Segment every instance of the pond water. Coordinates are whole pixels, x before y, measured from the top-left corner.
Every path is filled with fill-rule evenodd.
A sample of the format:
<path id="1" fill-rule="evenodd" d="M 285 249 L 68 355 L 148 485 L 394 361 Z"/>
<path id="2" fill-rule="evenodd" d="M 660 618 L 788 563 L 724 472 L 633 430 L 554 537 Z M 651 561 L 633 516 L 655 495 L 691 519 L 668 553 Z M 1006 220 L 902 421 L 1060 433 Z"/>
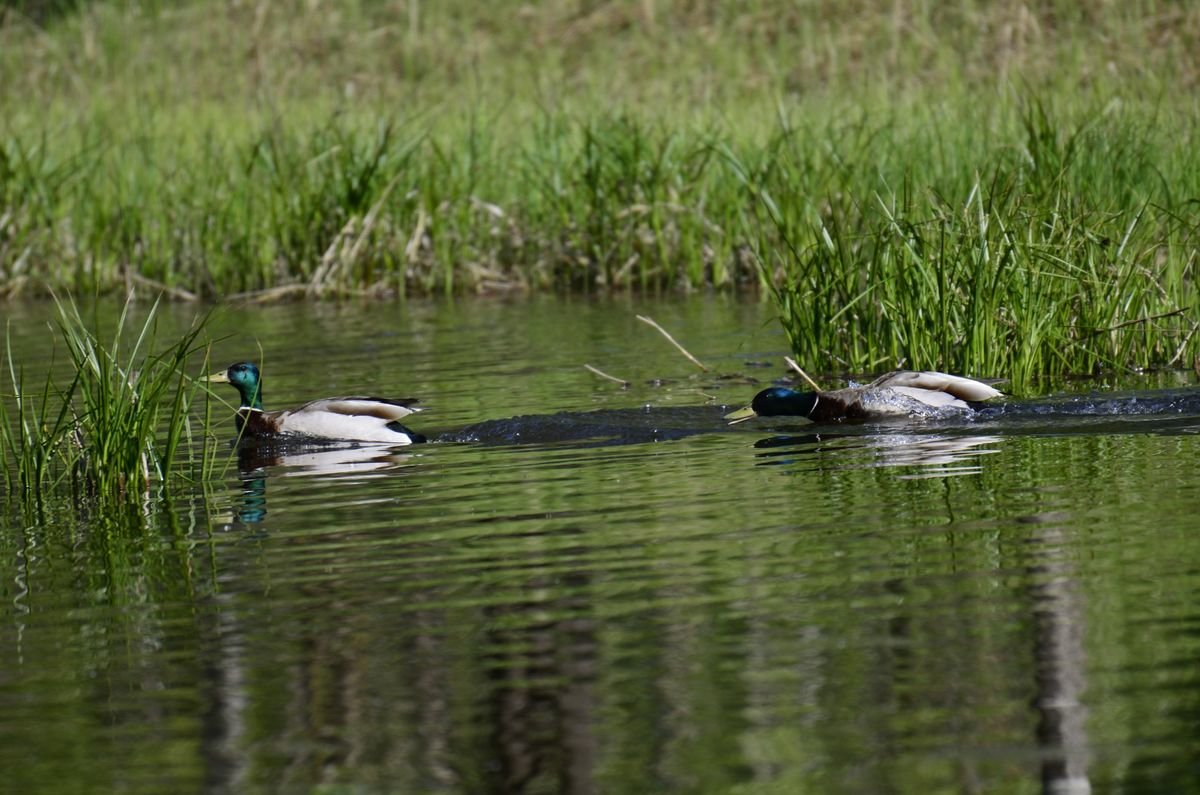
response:
<path id="1" fill-rule="evenodd" d="M 398 450 L 261 450 L 232 455 L 222 479 L 108 516 L 56 503 L 39 519 L 8 512 L 0 530 L 0 789 L 24 793 L 541 793 L 1200 792 L 1200 390 L 1192 376 L 1099 385 L 1012 404 L 974 421 L 816 426 L 758 420 L 731 427 L 720 416 L 782 373 L 786 341 L 762 304 L 703 297 L 674 301 L 559 299 L 221 308 L 211 322 L 214 364 L 262 357 L 267 408 L 354 391 L 421 398 L 426 409 L 407 424 L 439 441 Z M 6 306 L 16 358 L 28 368 L 51 365 L 50 306 Z M 651 315 L 717 374 L 701 373 L 635 314 Z M 188 324 L 195 309 L 169 306 L 160 324 L 167 334 Z M 631 382 L 627 389 L 583 369 L 585 363 Z M 231 413 L 218 432 L 233 437 Z"/>

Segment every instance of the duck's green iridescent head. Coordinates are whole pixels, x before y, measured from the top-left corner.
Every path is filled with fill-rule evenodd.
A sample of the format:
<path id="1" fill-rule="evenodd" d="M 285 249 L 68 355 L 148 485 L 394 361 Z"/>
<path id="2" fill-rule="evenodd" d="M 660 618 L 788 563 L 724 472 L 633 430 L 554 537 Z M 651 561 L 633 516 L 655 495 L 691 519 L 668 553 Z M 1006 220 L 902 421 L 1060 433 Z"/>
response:
<path id="1" fill-rule="evenodd" d="M 759 392 L 752 401 L 751 407 L 759 416 L 803 416 L 808 417 L 816 406 L 818 399 L 817 392 L 800 392 L 780 387 L 772 387 Z"/>
<path id="2" fill-rule="evenodd" d="M 241 362 L 232 365 L 226 370 L 209 375 L 205 380 L 214 383 L 229 383 L 237 389 L 240 395 L 242 407 L 247 407 L 262 410 L 262 401 L 260 373 L 256 365 L 250 362 Z"/>
<path id="3" fill-rule="evenodd" d="M 800 392 L 780 387 L 771 387 L 760 392 L 754 397 L 750 406 L 724 416 L 733 422 L 740 422 L 758 416 L 798 416 L 809 417 L 817 405 L 819 395 L 815 392 Z"/>

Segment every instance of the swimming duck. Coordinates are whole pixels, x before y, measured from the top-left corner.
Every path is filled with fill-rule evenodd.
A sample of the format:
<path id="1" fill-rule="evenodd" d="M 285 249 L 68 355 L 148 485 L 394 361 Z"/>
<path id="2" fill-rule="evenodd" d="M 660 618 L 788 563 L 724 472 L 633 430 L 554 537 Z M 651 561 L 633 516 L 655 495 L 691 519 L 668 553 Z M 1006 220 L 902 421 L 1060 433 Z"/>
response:
<path id="1" fill-rule="evenodd" d="M 972 404 L 1001 396 L 1001 392 L 986 384 L 969 378 L 931 371 L 922 372 L 899 370 L 884 375 L 869 384 L 831 391 L 801 392 L 779 387 L 772 387 L 760 392 L 754 397 L 750 406 L 724 415 L 732 424 L 760 416 L 802 416 L 816 422 L 827 422 L 848 419 L 873 419 L 902 416 L 938 416 L 948 410 L 968 411 L 978 408 Z"/>
<path id="2" fill-rule="evenodd" d="M 426 438 L 402 425 L 399 420 L 419 410 L 413 406 L 415 399 L 394 400 L 370 397 L 335 397 L 309 402 L 295 409 L 265 412 L 262 403 L 262 383 L 258 367 L 252 362 L 241 362 L 208 376 L 203 380 L 214 383 L 229 383 L 239 391 L 241 402 L 236 421 L 239 436 L 261 439 L 315 439 L 372 442 L 402 445 L 425 442 Z"/>

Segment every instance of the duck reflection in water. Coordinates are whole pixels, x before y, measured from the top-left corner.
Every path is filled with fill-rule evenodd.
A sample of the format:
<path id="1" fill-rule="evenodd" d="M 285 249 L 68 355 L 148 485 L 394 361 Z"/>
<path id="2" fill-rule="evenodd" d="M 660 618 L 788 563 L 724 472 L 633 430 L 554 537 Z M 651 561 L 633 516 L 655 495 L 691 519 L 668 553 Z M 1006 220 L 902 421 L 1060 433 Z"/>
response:
<path id="1" fill-rule="evenodd" d="M 382 472 L 412 461 L 414 456 L 410 453 L 396 452 L 395 448 L 384 445 L 323 446 L 319 445 L 268 445 L 243 443 L 238 449 L 238 467 L 240 471 L 259 470 L 269 467 L 278 468 L 277 476 L 283 477 L 330 476 L 357 476 L 378 477 Z"/>
<path id="2" fill-rule="evenodd" d="M 267 514 L 266 484 L 268 476 L 285 477 L 353 477 L 361 479 L 382 477 L 384 472 L 406 465 L 414 458 L 413 454 L 398 452 L 392 447 L 381 445 L 324 446 L 320 445 L 289 445 L 256 443 L 243 440 L 236 448 L 237 468 L 242 485 L 240 504 L 233 508 L 232 515 L 216 516 L 217 521 L 247 525 L 260 524 Z"/>
<path id="3" fill-rule="evenodd" d="M 755 449 L 767 451 L 756 454 L 762 465 L 790 465 L 808 456 L 823 456 L 825 463 L 832 463 L 839 468 L 914 467 L 920 471 L 905 477 L 940 477 L 979 472 L 977 457 L 996 452 L 1002 437 L 991 435 L 910 434 L 865 435 L 857 434 L 813 434 L 779 435 L 761 439 L 754 444 Z M 860 455 L 863 451 L 870 453 L 867 457 Z"/>

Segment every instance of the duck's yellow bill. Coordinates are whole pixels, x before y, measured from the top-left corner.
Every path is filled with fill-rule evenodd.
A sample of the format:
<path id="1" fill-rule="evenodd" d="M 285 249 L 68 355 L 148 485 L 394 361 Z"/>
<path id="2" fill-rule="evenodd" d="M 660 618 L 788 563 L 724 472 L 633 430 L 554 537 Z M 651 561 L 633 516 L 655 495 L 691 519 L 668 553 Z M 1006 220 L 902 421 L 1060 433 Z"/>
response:
<path id="1" fill-rule="evenodd" d="M 723 419 L 729 420 L 729 425 L 740 423 L 758 416 L 756 412 L 748 406 L 723 415 Z"/>
<path id="2" fill-rule="evenodd" d="M 227 373 L 227 371 L 223 370 L 211 374 L 200 379 L 205 382 L 214 383 L 229 383 L 229 379 Z"/>

